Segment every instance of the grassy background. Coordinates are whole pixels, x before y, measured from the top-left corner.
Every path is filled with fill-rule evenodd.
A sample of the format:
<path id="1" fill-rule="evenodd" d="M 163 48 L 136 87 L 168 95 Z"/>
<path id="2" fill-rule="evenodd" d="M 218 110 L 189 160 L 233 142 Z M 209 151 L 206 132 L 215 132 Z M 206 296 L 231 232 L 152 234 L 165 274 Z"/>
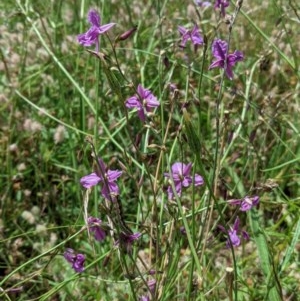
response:
<path id="1" fill-rule="evenodd" d="M 244 2 L 232 29 L 230 49 L 244 52 L 245 60 L 234 67 L 234 81 L 225 80 L 218 69 L 207 71 L 212 60 L 211 43 L 216 36 L 227 40 L 229 27 L 214 8 L 197 8 L 192 1 L 36 1 L 23 1 L 6 1 L 0 5 L 1 23 L 0 39 L 1 57 L 0 107 L 1 219 L 0 286 L 3 291 L 0 295 L 3 300 L 134 300 L 147 292 L 144 281 L 154 278 L 158 282 L 154 300 L 299 300 L 299 236 L 300 232 L 299 209 L 299 161 L 300 155 L 299 132 L 299 5 L 294 1 Z M 119 182 L 123 207 L 128 226 L 144 234 L 134 247 L 133 260 L 122 254 L 133 273 L 138 269 L 143 273 L 129 281 L 109 238 L 105 243 L 97 243 L 84 232 L 83 205 L 88 196 L 78 183 L 81 177 L 91 172 L 93 161 L 87 137 L 93 138 L 97 152 L 112 169 L 123 169 L 123 175 Z M 109 55 L 111 65 L 118 63 L 126 78 L 120 87 L 121 95 L 111 90 L 102 63 L 76 42 L 76 35 L 88 30 L 86 15 L 90 7 L 98 8 L 104 24 L 115 21 L 117 25 L 108 33 L 111 39 L 138 24 L 138 32 L 130 39 L 116 44 L 114 57 L 108 37 L 101 37 L 101 50 Z M 252 240 L 233 250 L 225 248 L 225 238 L 218 230 L 218 225 L 227 222 L 229 227 L 238 213 L 236 208 L 226 205 L 226 200 L 247 195 L 259 194 L 261 202 L 258 208 L 241 216 L 241 226 L 249 232 Z M 165 191 L 168 184 L 162 176 L 175 161 L 194 162 L 194 171 L 206 177 L 206 187 L 186 190 L 182 197 L 173 202 L 167 200 Z M 162 104 L 146 128 L 133 113 L 127 114 L 123 104 L 139 83 L 149 88 Z M 180 39 L 177 25 L 192 27 L 195 21 L 207 38 L 207 45 L 195 51 L 188 42 L 186 50 L 179 48 Z M 76 275 L 62 256 L 66 246 L 87 254 L 86 272 Z M 99 192 L 95 188 L 89 196 L 88 212 L 105 220 L 105 214 L 99 210 Z M 151 278 L 140 264 L 141 260 L 157 272 Z M 231 15 L 235 14 L 233 1 L 227 11 Z M 170 90 L 170 83 L 177 84 L 176 94 Z M 183 224 L 188 232 L 186 236 L 179 231 Z M 183 116 L 184 107 L 191 121 Z M 21 290 L 12 293 L 13 287 Z"/>

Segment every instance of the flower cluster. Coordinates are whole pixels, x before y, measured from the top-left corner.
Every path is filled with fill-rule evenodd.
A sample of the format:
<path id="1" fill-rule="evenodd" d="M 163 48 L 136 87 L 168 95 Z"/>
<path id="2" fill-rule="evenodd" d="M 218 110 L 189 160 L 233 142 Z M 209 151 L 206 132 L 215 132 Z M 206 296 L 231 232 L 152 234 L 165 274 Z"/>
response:
<path id="1" fill-rule="evenodd" d="M 240 245 L 241 241 L 240 237 L 241 237 L 246 240 L 249 240 L 249 234 L 245 231 L 240 231 L 239 227 L 240 225 L 240 221 L 239 217 L 237 217 L 232 227 L 227 232 L 223 226 L 219 226 L 219 229 L 223 232 L 228 234 L 228 237 L 226 245 L 228 248 L 232 245 L 233 247 L 237 247 Z M 226 201 L 231 205 L 236 205 L 240 206 L 240 211 L 244 211 L 243 212 L 251 210 L 252 206 L 257 206 L 259 202 L 259 196 L 252 196 L 254 197 L 245 196 L 244 198 L 240 199 L 233 199 Z"/>

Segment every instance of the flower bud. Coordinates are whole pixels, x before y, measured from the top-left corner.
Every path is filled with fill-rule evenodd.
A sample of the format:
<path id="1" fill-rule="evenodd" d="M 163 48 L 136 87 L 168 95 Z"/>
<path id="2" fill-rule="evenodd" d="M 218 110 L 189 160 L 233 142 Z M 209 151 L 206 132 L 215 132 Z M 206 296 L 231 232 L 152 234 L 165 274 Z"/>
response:
<path id="1" fill-rule="evenodd" d="M 118 41 L 122 41 L 127 39 L 137 30 L 138 26 L 137 25 L 132 28 L 133 29 L 128 30 L 122 34 L 117 38 Z"/>

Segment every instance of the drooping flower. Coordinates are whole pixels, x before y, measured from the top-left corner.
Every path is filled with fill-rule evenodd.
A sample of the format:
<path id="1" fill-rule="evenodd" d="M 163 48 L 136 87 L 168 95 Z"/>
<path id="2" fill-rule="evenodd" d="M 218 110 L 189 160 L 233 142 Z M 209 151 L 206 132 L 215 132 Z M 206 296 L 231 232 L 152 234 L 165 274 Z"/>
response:
<path id="1" fill-rule="evenodd" d="M 204 184 L 203 178 L 200 175 L 196 174 L 193 177 L 190 175 L 192 167 L 192 163 L 185 164 L 180 162 L 177 162 L 172 165 L 171 169 L 171 173 L 164 173 L 164 176 L 172 181 L 172 179 L 173 179 L 176 192 L 179 197 L 181 195 L 182 187 L 188 187 L 193 184 L 196 186 L 199 186 Z M 171 185 L 169 185 L 168 190 L 168 197 L 169 199 L 173 199 L 174 195 L 173 190 Z"/>
<path id="2" fill-rule="evenodd" d="M 82 254 L 78 253 L 76 254 L 74 250 L 68 247 L 64 253 L 64 257 L 68 262 L 72 264 L 72 267 L 75 271 L 76 272 L 80 273 L 83 272 L 84 268 L 85 256 Z"/>
<path id="3" fill-rule="evenodd" d="M 259 202 L 259 196 L 252 196 L 254 197 L 245 196 L 244 198 L 240 199 L 236 199 L 228 200 L 228 203 L 232 205 L 240 205 L 240 211 L 249 211 L 253 206 L 257 206 Z"/>
<path id="4" fill-rule="evenodd" d="M 86 188 L 90 188 L 98 184 L 100 182 L 102 186 L 101 193 L 103 197 L 109 200 L 115 201 L 116 196 L 119 194 L 119 189 L 117 183 L 116 185 L 116 180 L 121 176 L 122 172 L 123 171 L 115 170 L 109 170 L 101 158 L 98 159 L 99 168 L 94 172 L 88 175 L 81 178 L 80 181 L 81 185 Z"/>
<path id="5" fill-rule="evenodd" d="M 221 68 L 225 68 L 225 61 L 226 63 L 226 67 L 225 71 L 228 78 L 231 79 L 233 78 L 233 74 L 232 67 L 238 62 L 243 60 L 244 56 L 242 52 L 235 50 L 234 53 L 228 54 L 227 55 L 228 50 L 228 46 L 227 42 L 220 39 L 215 39 L 212 45 L 212 52 L 215 59 L 211 65 L 209 66 L 209 70 L 217 67 Z"/>
<path id="6" fill-rule="evenodd" d="M 78 41 L 81 45 L 86 46 L 90 46 L 94 44 L 96 45 L 96 52 L 100 51 L 99 50 L 99 38 L 98 40 L 99 35 L 103 34 L 106 32 L 115 25 L 115 23 L 111 23 L 103 25 L 101 25 L 101 20 L 100 16 L 96 10 L 92 9 L 88 12 L 88 20 L 91 25 L 90 29 L 86 32 L 77 36 Z"/>
<path id="7" fill-rule="evenodd" d="M 224 17 L 226 15 L 225 8 L 229 6 L 230 2 L 229 4 L 229 0 L 216 0 L 215 3 L 214 8 L 220 8 L 221 15 Z"/>
<path id="8" fill-rule="evenodd" d="M 178 30 L 181 36 L 182 40 L 179 46 L 184 48 L 188 40 L 191 40 L 192 44 L 196 47 L 203 44 L 203 39 L 199 31 L 199 29 L 197 25 L 195 24 L 193 29 L 191 30 L 189 30 L 182 26 L 178 26 Z"/>
<path id="9" fill-rule="evenodd" d="M 144 122 L 146 119 L 146 114 L 153 111 L 153 109 L 159 106 L 160 104 L 156 97 L 154 96 L 150 90 L 143 88 L 139 83 L 137 90 L 138 95 L 135 95 L 131 97 L 126 100 L 125 104 L 127 108 L 135 108 L 137 109 L 137 113 L 140 120 Z"/>
<path id="10" fill-rule="evenodd" d="M 249 234 L 245 231 L 240 231 L 239 227 L 240 223 L 239 217 L 237 217 L 232 228 L 231 226 L 230 229 L 228 231 L 228 238 L 226 244 L 227 248 L 230 248 L 231 244 L 232 244 L 233 247 L 237 247 L 240 245 L 241 241 L 240 235 L 242 235 L 242 238 L 246 240 L 249 240 Z M 227 232 L 225 228 L 222 226 L 218 226 L 221 230 L 221 231 L 225 233 Z"/>
<path id="11" fill-rule="evenodd" d="M 100 241 L 104 240 L 106 236 L 106 232 L 105 231 L 101 226 L 102 221 L 100 219 L 93 217 L 89 217 L 88 220 L 88 226 L 90 231 L 94 233 L 94 236 L 95 240 Z"/>

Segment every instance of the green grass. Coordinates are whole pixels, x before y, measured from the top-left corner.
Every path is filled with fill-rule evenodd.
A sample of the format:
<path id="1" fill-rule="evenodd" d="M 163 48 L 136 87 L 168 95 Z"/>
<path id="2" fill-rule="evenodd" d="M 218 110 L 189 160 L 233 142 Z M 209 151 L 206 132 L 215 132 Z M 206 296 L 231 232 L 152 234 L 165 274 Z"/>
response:
<path id="1" fill-rule="evenodd" d="M 244 2 L 240 9 L 231 2 L 224 20 L 217 9 L 196 7 L 193 1 L 41 1 L 9 1 L 0 4 L 1 23 L 0 48 L 0 126 L 1 199 L 0 230 L 0 300 L 138 300 L 142 296 L 150 296 L 150 300 L 299 300 L 300 173 L 299 94 L 300 85 L 299 58 L 299 5 L 294 1 Z M 88 191 L 80 185 L 80 178 L 92 172 L 96 165 L 95 156 L 101 157 L 111 170 L 123 170 L 118 182 L 124 217 L 118 215 L 118 207 L 103 199 L 98 186 Z M 205 185 L 182 190 L 182 195 L 168 201 L 167 189 L 170 184 L 175 189 L 172 179 L 168 182 L 164 175 L 175 162 L 193 163 L 192 174 L 201 174 Z M 244 53 L 245 59 L 233 66 L 234 78 L 230 81 L 221 69 L 207 70 L 212 61 L 211 44 L 216 37 L 228 41 L 230 54 L 236 49 Z M 102 24 L 117 23 L 107 34 L 101 36 L 100 54 L 92 53 L 96 48 L 79 46 L 76 36 L 89 28 L 86 18 L 89 8 L 96 8 L 101 14 Z M 125 101 L 136 93 L 138 84 L 151 90 L 161 104 L 144 124 L 138 119 L 136 111 L 125 108 Z M 196 22 L 207 43 L 195 50 L 190 40 L 184 49 L 180 48 L 179 25 L 192 28 Z M 249 233 L 251 239 L 236 247 L 226 248 L 227 235 L 220 230 L 220 226 L 229 231 L 238 215 L 240 219 L 240 227 Z M 86 229 L 86 216 L 98 217 L 111 228 L 104 241 L 98 242 Z M 84 273 L 76 273 L 62 255 L 68 247 L 86 256 Z M 247 195 L 260 197 L 259 205 L 247 212 L 240 211 L 237 206 L 228 205 L 227 200 L 242 198 Z M 116 242 L 126 227 L 143 234 L 126 253 L 126 245 Z M 126 41 L 117 41 L 116 37 L 136 25 L 139 29 Z M 156 288 L 150 293 L 149 280 L 156 280 Z M 177 90 L 170 89 L 170 84 L 176 84 Z"/>

